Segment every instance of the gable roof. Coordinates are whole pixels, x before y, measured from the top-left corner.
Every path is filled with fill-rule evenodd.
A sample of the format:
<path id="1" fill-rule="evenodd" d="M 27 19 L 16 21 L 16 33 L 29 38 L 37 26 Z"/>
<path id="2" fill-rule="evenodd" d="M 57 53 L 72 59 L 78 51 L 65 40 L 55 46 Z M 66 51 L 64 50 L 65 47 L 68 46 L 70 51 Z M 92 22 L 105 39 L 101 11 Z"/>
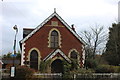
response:
<path id="1" fill-rule="evenodd" d="M 59 49 L 56 50 L 52 52 L 46 57 L 42 60 L 44 61 L 48 60 L 52 58 L 57 54 L 59 53 L 65 60 L 66 58 L 66 62 L 67 60 L 70 64 L 71 62 L 71 60 Z"/>
<path id="2" fill-rule="evenodd" d="M 20 43 L 23 43 L 28 39 L 34 34 L 45 24 L 52 18 L 55 16 L 64 24 L 67 28 L 78 40 L 84 44 L 85 44 L 85 43 L 81 37 L 74 31 L 73 31 L 69 25 L 55 12 L 52 14 L 45 20 L 33 30 L 33 31 L 20 41 Z"/>

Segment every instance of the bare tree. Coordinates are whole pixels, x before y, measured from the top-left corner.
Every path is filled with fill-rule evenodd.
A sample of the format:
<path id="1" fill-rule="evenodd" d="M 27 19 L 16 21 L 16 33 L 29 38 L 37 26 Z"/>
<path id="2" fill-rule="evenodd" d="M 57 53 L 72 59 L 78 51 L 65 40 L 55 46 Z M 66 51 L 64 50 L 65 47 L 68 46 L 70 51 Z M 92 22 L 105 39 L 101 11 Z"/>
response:
<path id="1" fill-rule="evenodd" d="M 107 34 L 104 30 L 103 26 L 101 27 L 97 26 L 94 28 L 89 29 L 91 30 L 86 31 L 86 30 L 82 32 L 82 34 L 81 35 L 83 39 L 86 43 L 86 49 L 85 47 L 86 53 L 86 57 L 88 58 L 89 57 L 94 59 L 95 58 L 95 54 L 99 52 L 99 53 L 103 51 L 101 49 L 101 46 L 103 50 L 105 48 L 105 44 L 107 40 L 106 41 L 107 37 Z M 101 50 L 100 52 L 99 50 L 100 50 Z"/>

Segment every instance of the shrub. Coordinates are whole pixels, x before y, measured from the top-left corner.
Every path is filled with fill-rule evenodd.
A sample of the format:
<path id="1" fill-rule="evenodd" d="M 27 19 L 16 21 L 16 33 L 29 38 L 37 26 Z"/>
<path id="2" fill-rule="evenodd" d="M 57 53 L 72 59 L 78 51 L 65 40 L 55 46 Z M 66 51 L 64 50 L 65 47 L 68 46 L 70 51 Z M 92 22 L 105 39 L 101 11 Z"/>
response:
<path id="1" fill-rule="evenodd" d="M 40 72 L 44 73 L 46 68 L 46 65 L 44 61 L 41 61 L 40 66 Z"/>
<path id="2" fill-rule="evenodd" d="M 77 70 L 77 73 L 83 73 L 81 74 L 88 73 L 92 73 L 96 72 L 92 69 L 89 69 L 81 68 Z"/>
<path id="3" fill-rule="evenodd" d="M 71 68 L 71 64 L 70 64 L 67 62 L 63 60 L 63 74 L 65 74 L 69 72 L 70 72 Z"/>
<path id="4" fill-rule="evenodd" d="M 95 69 L 97 67 L 98 63 L 96 60 L 92 59 L 87 59 L 85 62 L 85 66 L 86 68 L 90 68 Z"/>
<path id="5" fill-rule="evenodd" d="M 71 61 L 71 70 L 77 70 L 79 67 L 78 60 L 75 59 L 71 59 L 72 63 Z"/>
<path id="6" fill-rule="evenodd" d="M 51 59 L 47 60 L 46 62 L 42 61 L 40 63 L 40 72 L 43 73 L 50 73 L 51 69 L 50 71 L 50 67 Z"/>
<path id="7" fill-rule="evenodd" d="M 35 72 L 36 71 L 26 66 L 20 66 L 16 68 L 16 74 L 15 78 L 20 78 L 27 79 L 31 79 L 35 77 L 33 75 Z"/>
<path id="8" fill-rule="evenodd" d="M 116 73 L 120 73 L 120 66 L 113 66 L 114 72 Z"/>
<path id="9" fill-rule="evenodd" d="M 99 73 L 112 73 L 116 71 L 114 69 L 113 66 L 107 65 L 100 65 L 96 68 L 96 72 Z"/>
<path id="10" fill-rule="evenodd" d="M 67 61 L 63 60 L 63 74 L 65 75 L 61 76 L 65 79 L 63 80 L 68 80 L 68 77 L 70 80 L 71 76 L 70 74 L 71 68 L 71 63 L 70 65 Z"/>
<path id="11" fill-rule="evenodd" d="M 120 65 L 117 70 L 118 73 L 120 73 Z"/>

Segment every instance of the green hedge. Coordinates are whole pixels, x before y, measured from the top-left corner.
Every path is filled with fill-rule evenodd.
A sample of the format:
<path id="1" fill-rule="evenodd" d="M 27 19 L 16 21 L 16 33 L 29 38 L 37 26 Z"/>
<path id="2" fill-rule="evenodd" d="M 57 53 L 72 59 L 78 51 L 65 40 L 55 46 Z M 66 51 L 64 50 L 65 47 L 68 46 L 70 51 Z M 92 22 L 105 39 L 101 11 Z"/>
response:
<path id="1" fill-rule="evenodd" d="M 97 66 L 97 67 L 95 71 L 97 72 L 95 73 L 120 73 L 120 66 L 116 66 L 106 65 L 101 65 Z"/>

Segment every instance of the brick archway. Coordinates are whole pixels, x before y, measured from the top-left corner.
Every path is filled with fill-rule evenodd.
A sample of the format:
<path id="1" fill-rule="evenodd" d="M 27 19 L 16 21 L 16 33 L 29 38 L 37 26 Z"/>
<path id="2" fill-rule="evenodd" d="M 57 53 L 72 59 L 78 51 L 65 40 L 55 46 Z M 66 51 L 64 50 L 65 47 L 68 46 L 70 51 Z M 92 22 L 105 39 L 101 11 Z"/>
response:
<path id="1" fill-rule="evenodd" d="M 54 73 L 63 73 L 63 61 L 59 59 L 54 60 L 51 64 L 51 72 Z"/>

